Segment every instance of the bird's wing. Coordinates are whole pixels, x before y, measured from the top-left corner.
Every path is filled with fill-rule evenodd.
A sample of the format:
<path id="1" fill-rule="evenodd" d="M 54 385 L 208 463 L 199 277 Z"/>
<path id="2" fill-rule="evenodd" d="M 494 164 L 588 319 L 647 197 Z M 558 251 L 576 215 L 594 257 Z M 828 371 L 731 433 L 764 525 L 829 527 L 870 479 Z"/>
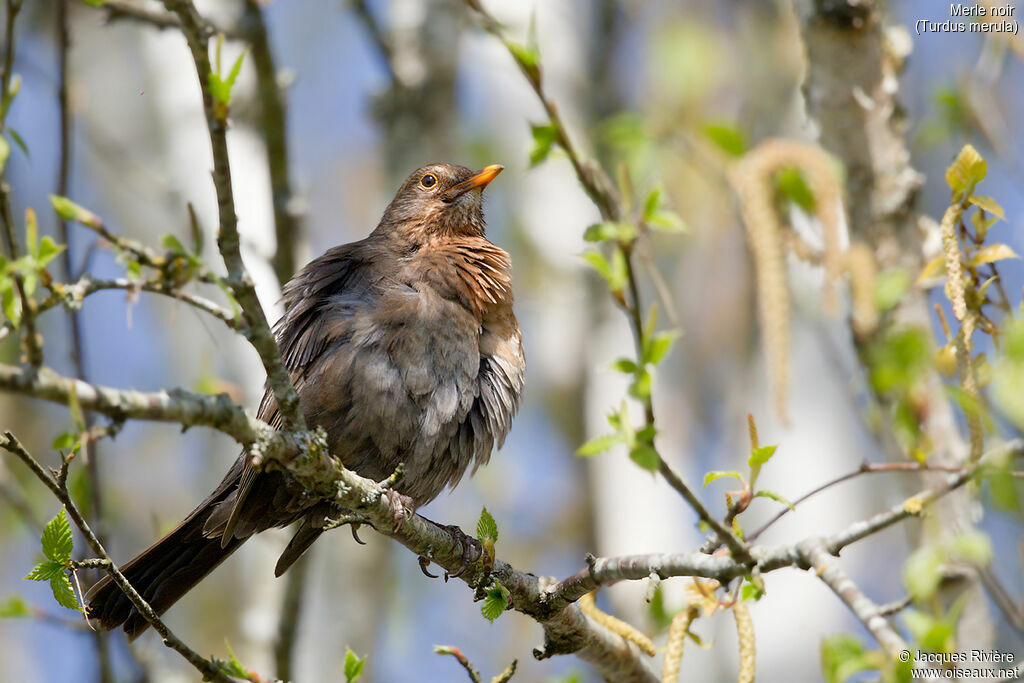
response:
<path id="1" fill-rule="evenodd" d="M 308 264 L 282 289 L 286 312 L 276 324 L 274 329 L 282 360 L 298 390 L 305 381 L 305 372 L 345 332 L 336 325 L 325 326 L 326 316 L 322 315 L 324 306 L 332 306 L 336 310 L 352 310 L 372 300 L 382 256 L 374 243 L 365 240 L 333 248 Z M 234 536 L 239 524 L 246 516 L 246 501 L 261 473 L 246 460 L 235 495 L 228 498 L 208 521 L 205 532 L 211 535 L 221 534 L 222 543 L 226 543 Z M 279 429 L 282 419 L 272 392 L 268 387 L 260 403 L 258 418 Z M 253 520 L 240 528 L 244 536 L 259 530 L 259 520 Z M 286 523 L 291 520 L 284 516 L 276 523 Z"/>

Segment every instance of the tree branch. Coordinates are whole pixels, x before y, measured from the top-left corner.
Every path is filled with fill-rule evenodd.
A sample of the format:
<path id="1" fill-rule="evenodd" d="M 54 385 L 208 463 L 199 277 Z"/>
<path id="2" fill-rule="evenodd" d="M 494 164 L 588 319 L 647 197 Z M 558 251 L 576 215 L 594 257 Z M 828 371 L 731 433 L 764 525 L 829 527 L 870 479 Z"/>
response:
<path id="1" fill-rule="evenodd" d="M 291 378 L 281 363 L 276 342 L 256 294 L 254 285 L 241 256 L 239 234 L 235 209 L 226 137 L 226 116 L 220 117 L 214 112 L 214 102 L 209 83 L 211 68 L 208 52 L 208 36 L 204 30 L 205 25 L 190 0 L 164 0 L 165 7 L 177 15 L 193 58 L 200 86 L 214 162 L 213 178 L 217 196 L 219 218 L 218 245 L 228 271 L 228 282 L 238 301 L 248 325 L 247 338 L 259 354 L 267 373 L 267 384 L 273 394 L 286 427 L 301 428 L 306 425 Z"/>

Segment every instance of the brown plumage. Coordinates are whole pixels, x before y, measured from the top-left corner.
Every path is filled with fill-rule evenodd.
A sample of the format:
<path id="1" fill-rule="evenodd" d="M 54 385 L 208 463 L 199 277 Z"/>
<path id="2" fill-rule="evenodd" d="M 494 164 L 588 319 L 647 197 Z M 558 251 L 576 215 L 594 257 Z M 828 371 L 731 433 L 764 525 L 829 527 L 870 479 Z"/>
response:
<path id="1" fill-rule="evenodd" d="M 481 191 L 502 169 L 493 165 L 476 174 L 460 165 L 436 164 L 418 169 L 405 180 L 375 230 L 364 240 L 333 248 L 307 265 L 284 288 L 285 314 L 274 328 L 283 361 L 290 372 L 307 422 L 325 428 L 331 452 L 357 473 L 378 480 L 388 477 L 401 462 L 406 468 L 397 490 L 419 507 L 459 482 L 466 470 L 486 463 L 496 442 L 500 448 L 518 406 L 525 370 L 519 327 L 513 313 L 509 255 L 485 239 Z M 301 520 L 297 531 L 276 565 L 275 574 L 280 575 L 320 536 L 327 517 L 338 512 L 303 495 L 303 491 L 282 473 L 255 470 L 244 451 L 214 492 L 174 530 L 121 568 L 127 578 L 159 614 L 165 611 L 254 533 Z M 87 593 L 88 615 L 108 630 L 122 625 L 131 639 L 149 626 L 109 578 L 103 578 Z M 280 417 L 269 390 L 260 404 L 259 417 L 276 426 Z"/>

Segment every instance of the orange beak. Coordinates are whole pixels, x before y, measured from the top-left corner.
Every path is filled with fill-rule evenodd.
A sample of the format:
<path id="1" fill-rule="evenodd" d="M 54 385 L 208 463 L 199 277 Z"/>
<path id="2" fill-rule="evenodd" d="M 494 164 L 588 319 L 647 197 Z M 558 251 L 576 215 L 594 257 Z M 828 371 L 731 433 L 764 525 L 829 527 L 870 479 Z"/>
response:
<path id="1" fill-rule="evenodd" d="M 453 186 L 446 191 L 444 199 L 450 201 L 473 189 L 485 187 L 505 168 L 501 165 L 494 164 L 486 167 L 466 180 Z"/>

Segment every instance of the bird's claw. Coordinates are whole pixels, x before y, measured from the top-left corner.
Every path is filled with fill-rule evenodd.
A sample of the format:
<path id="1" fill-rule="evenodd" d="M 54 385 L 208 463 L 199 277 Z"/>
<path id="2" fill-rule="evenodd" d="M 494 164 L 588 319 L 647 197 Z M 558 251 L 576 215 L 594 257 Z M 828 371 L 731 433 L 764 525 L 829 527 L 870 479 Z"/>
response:
<path id="1" fill-rule="evenodd" d="M 469 567 L 479 559 L 484 554 L 484 549 L 479 540 L 464 533 L 458 525 L 448 525 L 443 527 L 451 534 L 461 550 L 461 561 L 458 570 L 453 573 L 446 572 L 444 578 L 446 582 L 450 578 L 457 578 L 463 575 Z"/>
<path id="2" fill-rule="evenodd" d="M 439 577 L 429 572 L 427 568 L 432 560 L 422 555 L 418 557 L 418 563 L 421 571 L 426 577 L 435 579 Z"/>
<path id="3" fill-rule="evenodd" d="M 358 523 L 351 523 L 350 526 L 351 533 L 353 538 L 358 544 L 363 545 L 367 545 L 361 539 L 358 535 L 358 531 L 361 525 Z"/>
<path id="4" fill-rule="evenodd" d="M 393 488 L 386 488 L 384 493 L 392 504 L 394 526 L 392 532 L 397 533 L 401 528 L 408 514 L 412 514 L 415 506 L 411 497 L 399 493 Z"/>

